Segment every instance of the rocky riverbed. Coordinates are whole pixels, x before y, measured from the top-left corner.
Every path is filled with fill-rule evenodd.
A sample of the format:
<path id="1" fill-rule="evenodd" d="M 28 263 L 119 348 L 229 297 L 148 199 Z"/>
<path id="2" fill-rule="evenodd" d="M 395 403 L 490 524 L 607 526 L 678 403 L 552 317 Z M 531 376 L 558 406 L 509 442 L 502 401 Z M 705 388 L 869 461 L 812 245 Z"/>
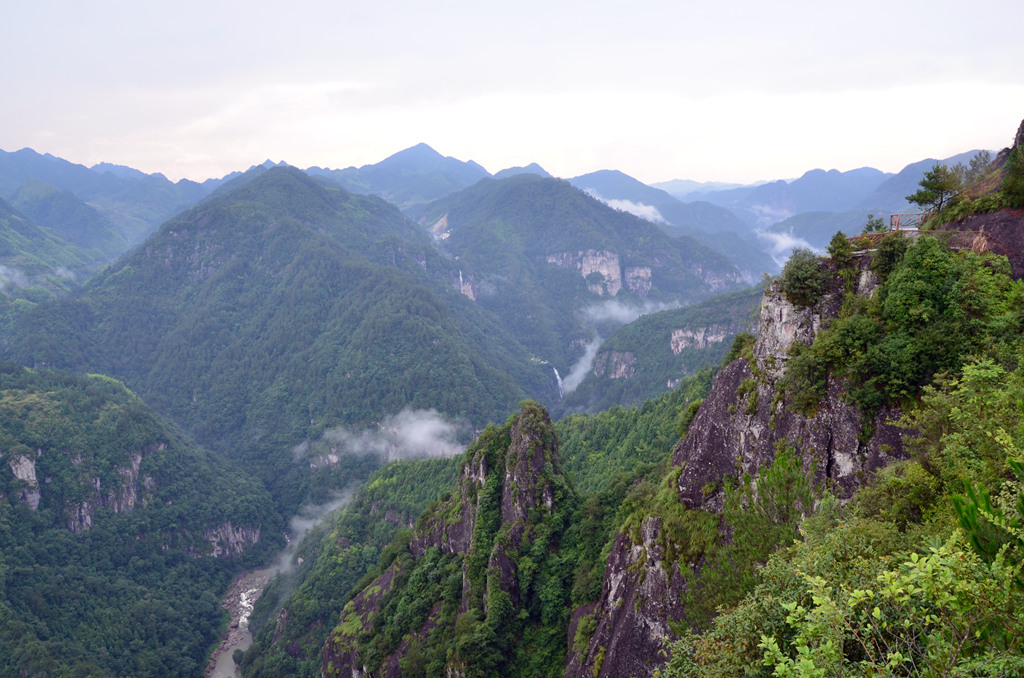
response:
<path id="1" fill-rule="evenodd" d="M 234 678 L 239 675 L 231 657 L 235 649 L 247 650 L 253 641 L 248 626 L 249 617 L 256 601 L 260 596 L 274 572 L 274 567 L 240 574 L 233 582 L 223 602 L 223 606 L 228 610 L 231 616 L 231 622 L 219 647 L 212 653 L 210 661 L 204 673 L 204 678 Z"/>

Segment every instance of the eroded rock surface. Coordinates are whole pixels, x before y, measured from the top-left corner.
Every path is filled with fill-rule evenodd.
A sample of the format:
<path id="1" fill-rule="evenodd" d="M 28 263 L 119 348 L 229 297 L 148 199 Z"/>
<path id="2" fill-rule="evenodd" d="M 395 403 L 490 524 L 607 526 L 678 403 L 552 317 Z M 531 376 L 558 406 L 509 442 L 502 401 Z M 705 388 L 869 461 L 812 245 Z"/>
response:
<path id="1" fill-rule="evenodd" d="M 812 309 L 793 306 L 784 298 L 777 284 L 765 291 L 752 358 L 739 358 L 719 371 L 685 438 L 673 449 L 672 464 L 679 469 L 677 485 L 680 502 L 688 508 L 718 512 L 722 506 L 722 479 L 747 472 L 754 476 L 774 459 L 778 443 L 792 444 L 804 467 L 821 483 L 827 482 L 843 497 L 848 497 L 878 468 L 903 454 L 903 437 L 907 432 L 893 423 L 901 413 L 885 408 L 874 418 L 875 433 L 866 441 L 861 440 L 862 413 L 843 399 L 844 385 L 831 378 L 825 397 L 811 417 L 789 411 L 787 397 L 777 398 L 776 384 L 785 372 L 790 348 L 796 343 L 808 344 L 840 311 L 843 293 L 837 281 Z M 681 602 L 687 580 L 677 561 L 666 561 L 659 538 L 660 524 L 658 517 L 649 517 L 643 522 L 639 541 L 620 533 L 607 562 L 601 598 L 595 607 L 578 610 L 574 616 L 573 629 L 589 614 L 595 630 L 585 652 L 573 653 L 570 634 L 566 678 L 646 677 L 663 665 L 665 640 L 674 638 L 669 622 L 686 619 Z M 856 292 L 871 295 L 878 284 L 863 262 Z M 700 563 L 681 565 L 699 569 Z"/>
<path id="2" fill-rule="evenodd" d="M 507 444 L 498 432 L 490 440 L 504 448 L 496 455 L 494 445 L 477 447 L 468 453 L 457 486 L 450 496 L 421 518 L 408 547 L 413 569 L 417 560 L 441 553 L 441 558 L 455 556 L 462 573 L 461 595 L 456 615 L 463 615 L 475 607 L 473 613 L 488 618 L 490 601 L 501 592 L 509 597 L 514 612 L 519 611 L 525 595 L 518 566 L 521 549 L 530 547 L 538 525 L 545 523 L 557 505 L 558 493 L 552 483 L 558 462 L 557 438 L 547 412 L 535 404 L 528 404 L 507 429 Z M 432 632 L 439 624 L 452 623 L 452 619 L 444 620 L 442 600 L 430 601 L 431 607 L 422 626 L 404 635 L 399 643 L 370 670 L 359 655 L 358 637 L 382 613 L 381 602 L 387 592 L 402 584 L 401 558 L 343 608 L 338 627 L 332 633 L 322 651 L 322 671 L 324 676 L 397 678 L 402 675 L 403 659 L 412 648 L 428 643 Z M 468 556 L 473 553 L 487 554 L 485 581 L 471 579 Z M 457 654 L 446 659 L 445 676 L 464 675 L 464 663 Z M 488 511 L 494 524 L 481 517 L 481 511 Z"/>

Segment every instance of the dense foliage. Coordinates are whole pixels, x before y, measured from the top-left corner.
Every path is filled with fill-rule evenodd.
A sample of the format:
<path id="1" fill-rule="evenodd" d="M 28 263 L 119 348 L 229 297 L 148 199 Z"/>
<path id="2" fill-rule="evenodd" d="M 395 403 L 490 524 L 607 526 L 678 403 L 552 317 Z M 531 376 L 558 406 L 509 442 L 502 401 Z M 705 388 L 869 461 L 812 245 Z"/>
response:
<path id="1" fill-rule="evenodd" d="M 1009 279 L 1005 262 L 968 252 L 951 252 L 935 239 L 921 238 L 907 247 L 871 300 L 849 299 L 839 319 L 802 355 L 837 356 L 826 367 L 856 385 L 850 395 L 866 408 L 883 399 L 898 398 L 905 408 L 904 425 L 918 432 L 909 459 L 887 466 L 844 507 L 827 495 L 801 520 L 798 540 L 769 556 L 742 598 L 727 603 L 704 634 L 690 633 L 673 646 L 667 676 L 1016 675 L 1023 669 L 1024 625 L 1018 609 L 1023 601 L 1021 547 L 1022 489 L 1020 449 L 1024 448 L 1024 371 L 1021 367 L 1022 284 Z M 869 360 L 875 350 L 902 359 Z"/>
<path id="2" fill-rule="evenodd" d="M 65 240 L 86 251 L 99 261 L 107 262 L 124 253 L 129 247 L 127 240 L 110 221 L 105 218 L 96 210 L 69 191 L 61 191 L 39 179 L 29 179 L 22 184 L 12 198 L 12 204 L 19 212 L 38 224 L 52 229 L 60 234 Z"/>
<path id="3" fill-rule="evenodd" d="M 85 250 L 67 241 L 58 233 L 29 220 L 0 198 L 0 291 L 4 296 L 0 301 L 6 312 L 25 310 L 42 301 L 53 298 L 77 287 L 76 277 L 92 273 L 106 259 L 98 252 Z M 0 325 L 0 331 L 6 331 L 6 326 Z"/>
<path id="4" fill-rule="evenodd" d="M 821 259 L 811 250 L 804 248 L 796 248 L 784 267 L 780 277 L 780 286 L 784 295 L 790 303 L 803 307 L 809 307 L 818 302 L 827 289 L 831 277 L 828 270 L 823 267 Z"/>
<path id="5" fill-rule="evenodd" d="M 464 477 L 449 499 L 431 507 L 418 521 L 418 531 L 462 513 L 463 492 L 476 492 L 472 545 L 467 553 L 454 552 L 431 545 L 420 558 L 405 549 L 380 564 L 378 572 L 395 571 L 395 583 L 383 596 L 369 628 L 350 602 L 341 613 L 341 624 L 332 635 L 333 646 L 356 649 L 361 662 L 371 673 L 401 647 L 401 667 L 403 676 L 440 675 L 445 666 L 462 666 L 466 676 L 531 675 L 560 675 L 571 600 L 572 577 L 580 545 L 593 536 L 581 532 L 582 523 L 574 518 L 580 508 L 576 494 L 562 473 L 555 432 L 545 411 L 534 402 L 524 402 L 520 412 L 509 419 L 503 427 L 489 426 L 465 453 L 464 464 L 480 464 L 488 471 L 482 485 Z M 510 502 L 523 490 L 550 493 L 551 504 L 531 507 L 521 519 L 508 519 Z M 524 468 L 536 454 L 543 454 L 542 468 Z M 506 573 L 514 573 L 515 581 L 510 590 Z M 510 473 L 527 486 L 509 482 Z M 518 436 L 515 448 L 511 438 L 514 426 Z"/>
<path id="6" fill-rule="evenodd" d="M 434 460 L 399 462 L 382 468 L 359 490 L 351 503 L 304 538 L 294 558 L 305 561 L 286 578 L 271 584 L 252 616 L 257 638 L 253 648 L 244 657 L 246 676 L 319 676 L 320 649 L 332 623 L 340 618 L 341 608 L 407 549 L 408 533 L 403 537 L 400 523 L 410 524 L 428 502 L 452 486 L 455 468 L 452 461 Z M 549 588 L 550 594 L 574 606 L 595 600 L 599 596 L 608 544 L 632 504 L 627 495 L 637 495 L 632 488 L 639 478 L 657 478 L 666 453 L 678 437 L 676 430 L 681 411 L 707 393 L 712 375 L 707 370 L 657 399 L 648 400 L 639 408 L 613 408 L 595 415 L 573 415 L 555 424 L 566 475 L 580 491 L 579 507 L 571 513 L 573 526 L 561 543 L 567 552 L 561 559 L 572 576 Z M 562 636 L 554 632 L 545 633 L 545 656 L 561 653 Z M 466 456 L 471 459 L 483 443 L 479 441 Z M 431 561 L 433 569 L 451 564 Z M 293 592 L 289 582 L 300 582 Z M 559 629 L 565 621 L 559 612 Z M 496 441 L 489 433 L 485 440 Z"/>
<path id="7" fill-rule="evenodd" d="M 207 452 L 186 443 L 137 398 L 112 379 L 30 371 L 5 362 L 0 370 L 0 675 L 193 676 L 200 672 L 226 618 L 218 598 L 236 568 L 257 562 L 277 541 L 279 530 L 266 492 L 254 481 Z M 208 532 L 227 523 L 256 530 L 262 537 L 257 546 L 233 558 L 213 558 Z"/>
<path id="8" fill-rule="evenodd" d="M 687 410 L 690 404 L 703 398 L 709 390 L 714 371 L 709 369 L 682 381 L 678 387 L 658 397 L 644 401 L 642 405 L 626 408 L 615 406 L 592 415 L 574 414 L 563 418 L 556 423 L 561 445 L 561 452 L 567 471 L 581 493 L 588 494 L 608 489 L 619 476 L 631 478 L 640 474 L 641 470 L 661 462 L 681 435 L 678 426 L 680 418 Z"/>
<path id="9" fill-rule="evenodd" d="M 850 381 L 849 398 L 859 406 L 869 419 L 882 405 L 911 398 L 939 372 L 959 369 L 966 356 L 996 351 L 1000 342 L 1008 340 L 1021 332 L 1020 317 L 1021 288 L 1011 282 L 1006 258 L 952 251 L 936 238 L 922 237 L 908 244 L 897 233 L 884 239 L 878 250 L 876 271 L 884 277 L 882 287 L 869 299 L 862 296 L 848 296 L 838 319 L 819 336 L 811 347 L 797 347 L 781 386 L 795 397 L 798 410 L 811 411 L 824 393 L 826 374 Z"/>
<path id="10" fill-rule="evenodd" d="M 689 307 L 658 312 L 645 315 L 617 330 L 598 348 L 594 366 L 576 389 L 562 400 L 555 409 L 555 413 L 597 412 L 616 405 L 625 406 L 638 405 L 675 388 L 681 380 L 720 363 L 737 333 L 749 330 L 753 325 L 763 288 L 759 286 L 715 296 Z M 616 364 L 624 366 L 624 371 L 616 372 Z"/>
<path id="11" fill-rule="evenodd" d="M 517 175 L 499 181 L 485 180 L 432 204 L 421 221 L 429 225 L 444 224 L 448 236 L 438 244 L 457 259 L 465 278 L 471 281 L 479 305 L 501 317 L 508 328 L 534 355 L 566 374 L 596 327 L 601 330 L 602 308 L 642 305 L 643 301 L 688 303 L 707 297 L 715 287 L 739 287 L 739 273 L 722 255 L 688 238 L 671 238 L 652 223 L 611 208 L 565 182 L 532 175 Z M 637 291 L 630 289 L 626 269 L 650 269 L 649 288 L 634 284 Z M 593 270 L 583 271 L 583 258 L 593 263 Z M 602 260 L 609 277 L 596 268 Z M 604 323 L 610 329 L 622 323 Z"/>
<path id="12" fill-rule="evenodd" d="M 393 542 L 404 543 L 402 536 L 428 504 L 441 498 L 454 483 L 458 466 L 457 459 L 439 458 L 394 462 L 376 471 L 345 505 L 306 535 L 292 557 L 292 569 L 274 579 L 261 597 L 249 622 L 255 639 L 252 649 L 247 652 L 243 666 L 245 675 L 251 677 L 319 677 L 321 664 L 320 651 L 350 592 L 363 577 L 377 566 L 383 550 Z"/>
<path id="13" fill-rule="evenodd" d="M 148 242 L 91 281 L 80 294 L 28 313 L 13 332 L 9 354 L 26 364 L 45 364 L 117 376 L 209 447 L 242 461 L 265 482 L 284 511 L 291 512 L 307 497 L 366 475 L 374 461 L 364 457 L 348 459 L 328 478 L 310 478 L 309 467 L 294 463 L 292 448 L 338 424 L 366 426 L 405 408 L 431 408 L 478 426 L 504 415 L 522 396 L 524 387 L 539 393 L 555 393 L 554 378 L 495 323 L 447 285 L 448 265 L 433 249 L 426 235 L 384 202 L 321 186 L 295 169 L 275 168 L 165 224 Z"/>

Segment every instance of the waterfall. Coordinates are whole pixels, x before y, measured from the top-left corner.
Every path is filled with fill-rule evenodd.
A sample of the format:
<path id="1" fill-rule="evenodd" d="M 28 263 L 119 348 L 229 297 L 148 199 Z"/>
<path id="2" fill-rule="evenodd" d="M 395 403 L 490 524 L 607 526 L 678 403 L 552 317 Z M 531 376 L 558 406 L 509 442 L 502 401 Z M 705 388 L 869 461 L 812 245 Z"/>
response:
<path id="1" fill-rule="evenodd" d="M 463 277 L 461 269 L 460 268 L 459 275 L 460 280 L 459 289 L 460 293 L 464 293 Z"/>
<path id="2" fill-rule="evenodd" d="M 562 380 L 557 369 L 553 367 L 554 373 L 557 383 L 559 393 L 559 397 L 561 400 L 564 396 L 564 389 Z"/>

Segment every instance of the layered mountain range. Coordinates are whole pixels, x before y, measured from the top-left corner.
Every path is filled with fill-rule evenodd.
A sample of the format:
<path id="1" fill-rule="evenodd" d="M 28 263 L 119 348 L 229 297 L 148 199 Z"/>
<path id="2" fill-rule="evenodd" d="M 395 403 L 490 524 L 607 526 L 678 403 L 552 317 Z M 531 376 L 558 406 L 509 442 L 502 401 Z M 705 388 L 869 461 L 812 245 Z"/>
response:
<path id="1" fill-rule="evenodd" d="M 286 522 L 305 508 L 355 498 L 316 530 L 253 614 L 254 648 L 240 659 L 246 675 L 681 676 L 715 663 L 751 666 L 817 654 L 797 647 L 784 613 L 767 605 L 807 591 L 785 577 L 790 557 L 816 563 L 816 576 L 872 581 L 815 556 L 844 528 L 872 544 L 871 566 L 898 572 L 908 550 L 958 538 L 951 525 L 969 530 L 981 564 L 955 581 L 1002 581 L 1009 546 L 988 549 L 993 511 L 977 482 L 1010 496 L 1018 408 L 972 405 L 1017 400 L 999 385 L 1019 383 L 1020 262 L 998 255 L 1021 241 L 1010 183 L 1022 150 L 1008 151 L 981 181 L 1006 190 L 973 196 L 943 237 L 830 238 L 827 258 L 800 251 L 776 281 L 751 289 L 783 239 L 814 238 L 824 223 L 882 205 L 924 166 L 890 178 L 874 170 L 810 172 L 797 180 L 684 195 L 686 203 L 613 171 L 563 181 L 534 165 L 491 174 L 420 145 L 372 166 L 304 171 L 271 161 L 202 185 L 104 164 L 89 169 L 26 150 L 0 156 L 0 275 L 4 281 L 0 408 L 0 671 L 20 675 L 197 675 L 225 617 L 216 602 L 232 575 L 286 543 Z M 1016 644 L 985 632 L 961 648 L 977 656 Z M 944 545 L 966 562 L 968 536 Z M 972 488 L 953 514 L 948 497 L 966 484 Z M 750 598 L 755 587 L 770 584 L 786 593 Z M 411 455 L 451 459 L 381 464 Z M 974 436 L 977 421 L 999 435 Z"/>

